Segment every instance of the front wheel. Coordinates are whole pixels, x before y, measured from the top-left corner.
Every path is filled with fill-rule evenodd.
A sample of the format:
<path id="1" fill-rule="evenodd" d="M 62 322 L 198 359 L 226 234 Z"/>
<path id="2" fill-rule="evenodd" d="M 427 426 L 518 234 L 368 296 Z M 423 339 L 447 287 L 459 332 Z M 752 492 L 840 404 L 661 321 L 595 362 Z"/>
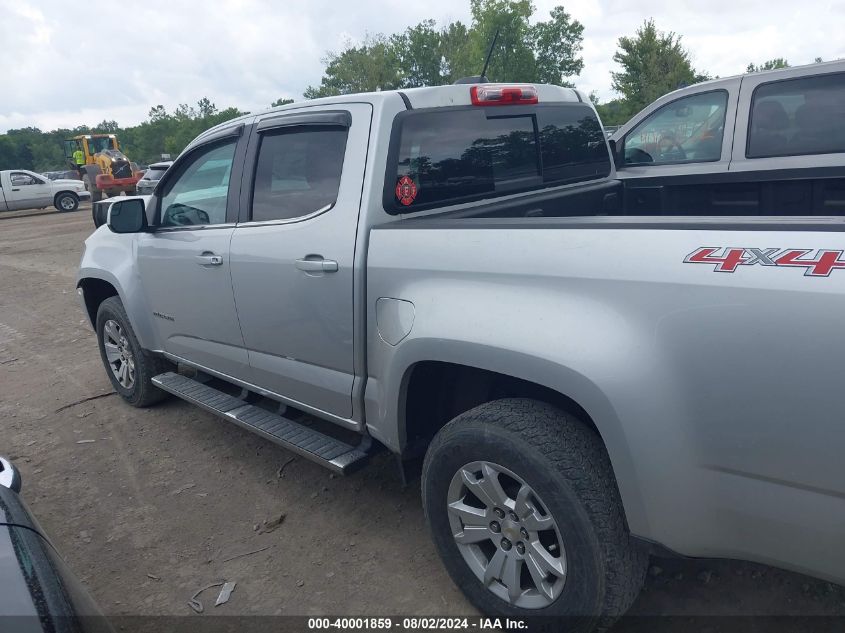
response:
<path id="1" fill-rule="evenodd" d="M 54 201 L 54 205 L 59 212 L 71 212 L 77 210 L 79 206 L 79 198 L 74 194 L 69 192 L 65 192 L 58 195 Z"/>
<path id="2" fill-rule="evenodd" d="M 145 407 L 164 399 L 168 395 L 154 386 L 151 381 L 153 377 L 171 369 L 171 365 L 166 361 L 143 350 L 138 342 L 119 297 L 110 297 L 102 302 L 97 313 L 96 330 L 101 357 L 108 376 L 116 392 L 127 402 L 133 406 Z"/>
<path id="3" fill-rule="evenodd" d="M 589 631 L 609 625 L 629 608 L 642 586 L 648 554 L 630 539 L 610 463 L 599 436 L 584 423 L 547 404 L 525 399 L 507 399 L 487 403 L 459 416 L 441 429 L 428 449 L 423 470 L 423 505 L 435 544 L 451 577 L 483 615 L 535 619 L 561 625 L 560 618 L 566 618 L 566 631 Z"/>

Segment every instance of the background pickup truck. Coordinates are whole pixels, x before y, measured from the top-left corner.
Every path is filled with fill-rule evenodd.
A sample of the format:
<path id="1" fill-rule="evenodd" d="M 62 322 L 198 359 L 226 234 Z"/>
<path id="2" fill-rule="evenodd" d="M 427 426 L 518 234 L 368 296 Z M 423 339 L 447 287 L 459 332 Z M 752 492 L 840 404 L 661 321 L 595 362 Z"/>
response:
<path id="1" fill-rule="evenodd" d="M 692 556 L 738 557 L 798 570 L 838 582 L 844 580 L 845 438 L 839 421 L 845 402 L 840 366 L 845 353 L 840 316 L 845 308 L 844 221 L 805 209 L 791 217 L 671 216 L 626 210 L 602 128 L 589 101 L 575 90 L 551 86 L 476 84 L 335 97 L 291 105 L 226 123 L 199 136 L 169 169 L 152 195 L 113 202 L 106 223 L 88 238 L 77 281 L 82 303 L 97 333 L 102 360 L 116 391 L 131 405 L 148 406 L 170 392 L 339 472 L 350 472 L 380 447 L 397 455 L 406 477 L 421 465 L 423 504 L 435 544 L 452 578 L 483 613 L 515 616 L 578 616 L 569 631 L 605 626 L 637 596 L 652 547 Z"/>
<path id="2" fill-rule="evenodd" d="M 619 129 L 612 138 L 617 164 L 617 176 L 624 184 L 625 207 L 630 214 L 688 215 L 692 214 L 797 216 L 814 215 L 841 215 L 845 205 L 845 60 L 703 82 L 661 97 Z"/>
<path id="3" fill-rule="evenodd" d="M 86 192 L 83 181 L 62 179 L 50 180 L 43 176 L 27 170 L 1 170 L 0 175 L 0 212 L 19 209 L 44 208 L 51 205 L 60 211 L 73 211 L 78 208 L 80 200 L 90 200 L 90 193 Z"/>

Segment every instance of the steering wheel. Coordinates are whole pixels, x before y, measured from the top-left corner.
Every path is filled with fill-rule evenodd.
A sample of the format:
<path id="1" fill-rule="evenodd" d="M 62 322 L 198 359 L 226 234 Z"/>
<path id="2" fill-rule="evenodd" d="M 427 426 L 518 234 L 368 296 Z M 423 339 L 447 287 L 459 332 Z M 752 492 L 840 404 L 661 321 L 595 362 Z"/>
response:
<path id="1" fill-rule="evenodd" d="M 167 208 L 165 216 L 167 220 L 175 225 L 186 226 L 208 224 L 210 223 L 209 215 L 203 210 L 190 206 L 176 203 Z"/>
<path id="2" fill-rule="evenodd" d="M 658 142 L 658 148 L 659 154 L 662 159 L 677 160 L 685 160 L 687 157 L 685 151 L 675 138 L 671 136 L 663 136 Z M 663 148 L 668 145 L 668 149 Z"/>
<path id="3" fill-rule="evenodd" d="M 640 148 L 626 148 L 625 153 L 625 164 L 635 164 L 650 163 L 654 162 L 653 157 L 646 151 Z"/>

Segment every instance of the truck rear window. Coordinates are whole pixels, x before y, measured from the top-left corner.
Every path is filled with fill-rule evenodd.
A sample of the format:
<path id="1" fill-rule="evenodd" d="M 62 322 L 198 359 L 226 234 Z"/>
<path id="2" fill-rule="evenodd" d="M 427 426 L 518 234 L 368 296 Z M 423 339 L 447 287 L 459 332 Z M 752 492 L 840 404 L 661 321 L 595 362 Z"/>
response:
<path id="1" fill-rule="evenodd" d="M 452 108 L 412 111 L 400 114 L 396 120 L 385 189 L 385 209 L 392 213 L 406 213 L 449 204 L 606 177 L 612 168 L 601 125 L 591 107 L 580 103 L 524 107 Z"/>

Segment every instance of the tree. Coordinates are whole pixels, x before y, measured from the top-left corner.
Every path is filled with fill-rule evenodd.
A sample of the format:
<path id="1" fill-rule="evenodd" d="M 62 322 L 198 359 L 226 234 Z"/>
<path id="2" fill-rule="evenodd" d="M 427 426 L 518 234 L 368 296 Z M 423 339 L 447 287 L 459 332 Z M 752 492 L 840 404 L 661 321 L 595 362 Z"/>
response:
<path id="1" fill-rule="evenodd" d="M 409 27 L 401 34 L 392 36 L 390 40 L 398 70 L 402 77 L 401 81 L 402 87 L 437 85 L 443 81 L 444 71 L 444 56 L 442 48 L 442 33 L 437 29 L 435 20 L 427 20 L 414 27 Z"/>
<path id="2" fill-rule="evenodd" d="M 528 20 L 533 13 L 533 6 L 529 0 L 471 0 L 472 25 L 468 42 L 472 56 L 477 60 L 477 69 L 470 74 L 479 74 L 486 55 L 497 30 L 499 34 L 487 74 L 491 81 L 510 82 L 532 82 L 537 80 L 537 61 L 532 47 L 534 34 Z"/>
<path id="3" fill-rule="evenodd" d="M 117 122 L 113 120 L 104 120 L 98 124 L 94 126 L 94 130 L 99 133 L 114 133 L 119 130 L 119 126 Z"/>
<path id="4" fill-rule="evenodd" d="M 294 103 L 294 100 L 289 98 L 280 98 L 271 103 L 270 107 L 276 107 Z"/>
<path id="5" fill-rule="evenodd" d="M 197 109 L 182 104 L 171 116 L 161 104 L 151 108 L 147 120 L 136 126 L 121 128 L 116 121 L 103 121 L 92 128 L 82 125 L 73 128 L 43 132 L 37 128 L 9 129 L 6 134 L 0 134 L 0 169 L 11 169 L 18 168 L 45 171 L 59 170 L 66 167 L 62 141 L 73 136 L 95 132 L 115 133 L 120 139 L 122 149 L 133 161 L 143 163 L 159 160 L 161 153 L 179 154 L 193 138 L 203 131 L 220 123 L 244 114 L 236 108 L 228 108 L 221 111 L 206 97 L 197 102 Z"/>
<path id="6" fill-rule="evenodd" d="M 551 10 L 551 21 L 536 23 L 532 33 L 537 64 L 537 81 L 560 85 L 566 83 L 565 77 L 579 75 L 584 66 L 583 59 L 579 56 L 582 46 L 584 26 L 572 18 L 561 5 Z"/>
<path id="7" fill-rule="evenodd" d="M 580 56 L 583 26 L 561 7 L 553 8 L 549 21 L 530 22 L 534 9 L 530 0 L 471 0 L 472 23 L 468 26 L 460 22 L 453 22 L 439 28 L 434 20 L 427 20 L 388 37 L 382 34 L 367 37 L 361 45 L 348 44 L 341 53 L 329 52 L 324 62 L 326 66 L 320 86 L 307 88 L 305 98 L 311 98 L 356 92 L 449 84 L 462 77 L 480 74 L 497 29 L 499 36 L 492 53 L 487 75 L 492 81 L 510 81 L 566 83 L 566 78 L 580 73 L 584 63 Z"/>
<path id="8" fill-rule="evenodd" d="M 168 115 L 164 106 L 159 104 L 150 109 L 148 116 L 151 122 L 166 119 Z"/>
<path id="9" fill-rule="evenodd" d="M 754 63 L 749 63 L 746 69 L 745 73 L 752 73 L 777 69 L 788 68 L 791 66 L 785 58 L 774 58 L 756 66 Z"/>
<path id="10" fill-rule="evenodd" d="M 206 97 L 204 97 L 198 101 L 197 106 L 200 118 L 206 118 L 212 116 L 217 113 L 217 106 Z"/>
<path id="11" fill-rule="evenodd" d="M 320 85 L 316 87 L 309 86 L 303 95 L 308 99 L 333 95 L 394 89 L 401 86 L 400 72 L 393 45 L 389 39 L 382 34 L 372 36 L 367 36 L 361 46 L 354 46 L 348 42 L 346 49 L 339 53 L 329 52 L 323 61 L 327 66 Z"/>
<path id="12" fill-rule="evenodd" d="M 637 112 L 663 94 L 706 79 L 706 75 L 697 73 L 692 66 L 688 52 L 681 44 L 681 36 L 672 32 L 666 33 L 658 31 L 653 20 L 649 19 L 638 29 L 635 37 L 621 36 L 618 41 L 618 49 L 612 59 L 622 67 L 621 72 L 612 72 L 612 88 L 620 93 L 630 111 Z"/>

